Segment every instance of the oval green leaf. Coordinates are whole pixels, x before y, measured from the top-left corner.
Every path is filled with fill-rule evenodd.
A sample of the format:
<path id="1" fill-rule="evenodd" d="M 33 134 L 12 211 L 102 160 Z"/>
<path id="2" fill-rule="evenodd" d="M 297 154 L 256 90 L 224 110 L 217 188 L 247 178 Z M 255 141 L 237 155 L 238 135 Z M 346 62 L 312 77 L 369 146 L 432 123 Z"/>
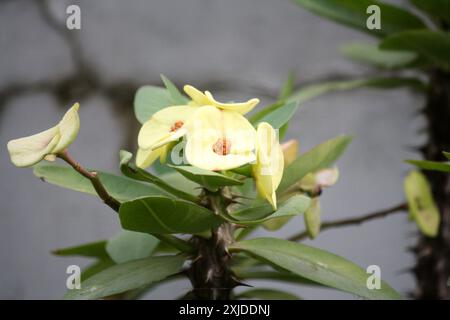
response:
<path id="1" fill-rule="evenodd" d="M 287 103 L 283 104 L 264 115 L 257 120 L 254 124 L 260 123 L 261 122 L 265 122 L 269 123 L 272 127 L 276 129 L 280 129 L 284 125 L 288 123 L 297 110 L 299 105 L 296 101 L 292 101 Z"/>
<path id="2" fill-rule="evenodd" d="M 422 233 L 430 237 L 434 237 L 438 234 L 440 221 L 440 217 L 439 212 L 432 195 L 430 186 L 425 176 L 421 173 L 417 171 L 413 171 L 405 178 L 404 185 L 404 189 L 408 204 L 410 216 L 417 224 Z"/>
<path id="3" fill-rule="evenodd" d="M 160 256 L 137 260 L 113 266 L 90 277 L 81 284 L 81 289 L 74 289 L 69 291 L 64 297 L 64 299 L 73 300 L 88 300 L 97 299 L 109 296 L 145 286 L 164 279 L 179 272 L 182 267 L 186 257 L 182 255 L 176 256 Z"/>
<path id="4" fill-rule="evenodd" d="M 341 51 L 346 57 L 362 63 L 369 64 L 378 67 L 388 69 L 404 68 L 412 65 L 413 62 L 417 59 L 418 55 L 414 52 L 402 51 L 388 51 L 379 49 L 376 45 L 371 45 L 359 43 L 350 43 L 341 47 Z"/>
<path id="5" fill-rule="evenodd" d="M 219 187 L 236 185 L 242 185 L 243 182 L 233 178 L 224 175 L 213 171 L 206 170 L 191 166 L 171 166 L 186 178 L 206 188 L 211 191 L 218 191 Z"/>
<path id="6" fill-rule="evenodd" d="M 372 290 L 368 289 L 367 284 L 368 274 L 360 267 L 344 258 L 320 249 L 297 243 L 275 238 L 256 238 L 258 239 L 247 240 L 235 243 L 229 248 L 232 251 L 243 251 L 258 259 L 284 269 L 292 272 L 300 276 L 322 284 L 366 298 L 373 299 L 399 299 L 400 295 L 386 283 L 382 281 L 380 289 Z"/>
<path id="7" fill-rule="evenodd" d="M 166 197 L 151 196 L 132 200 L 124 203 L 120 206 L 119 215 L 122 227 L 127 230 L 153 234 L 199 233 L 219 226 L 224 220 L 205 208 L 187 201 L 171 199 Z"/>
<path id="8" fill-rule="evenodd" d="M 407 162 L 414 165 L 419 168 L 426 170 L 438 171 L 450 173 L 450 162 L 440 162 L 424 160 L 408 160 L 405 162 Z"/>
<path id="9" fill-rule="evenodd" d="M 119 234 L 108 240 L 106 247 L 106 251 L 114 262 L 118 264 L 149 257 L 159 244 L 159 240 L 151 235 L 144 233 L 122 230 Z"/>
<path id="10" fill-rule="evenodd" d="M 54 164 L 40 164 L 35 166 L 33 171 L 36 176 L 46 182 L 62 187 L 77 191 L 94 195 L 98 195 L 88 179 L 82 176 L 72 168 L 67 166 L 62 166 Z M 154 186 L 138 182 L 128 178 L 122 177 L 107 173 L 97 171 L 97 172 L 101 181 L 111 196 L 122 202 L 125 201 L 136 198 L 149 195 L 169 195 L 168 193 Z"/>
<path id="11" fill-rule="evenodd" d="M 426 27 L 424 23 L 416 16 L 400 7 L 373 0 L 294 0 L 295 3 L 317 14 L 343 24 L 376 36 L 383 36 L 402 31 L 412 29 L 420 29 Z M 370 14 L 367 13 L 367 8 L 372 5 L 376 5 L 380 8 L 381 14 L 381 29 L 370 29 L 366 27 L 366 22 Z"/>
<path id="12" fill-rule="evenodd" d="M 172 99 L 170 93 L 164 88 L 153 86 L 143 86 L 137 90 L 134 100 L 134 109 L 136 117 L 141 124 L 145 123 L 156 112 L 166 107 L 173 105 Z"/>
<path id="13" fill-rule="evenodd" d="M 450 69 L 450 35 L 444 32 L 427 30 L 415 30 L 411 31 L 407 31 L 392 35 L 384 39 L 379 46 L 381 49 L 394 50 L 405 50 L 415 52 L 419 54 L 430 62 L 437 66 L 441 67 L 445 69 Z"/>
<path id="14" fill-rule="evenodd" d="M 86 257 L 105 258 L 109 256 L 106 250 L 106 246 L 107 240 L 101 240 L 97 241 L 66 248 L 57 249 L 52 251 L 52 254 L 60 256 L 82 256 Z"/>
<path id="15" fill-rule="evenodd" d="M 179 189 L 172 186 L 162 179 L 154 175 L 147 171 L 137 167 L 135 164 L 131 162 L 132 155 L 129 151 L 121 150 L 119 156 L 120 154 L 120 169 L 123 174 L 128 177 L 132 179 L 147 182 L 155 185 L 173 195 L 181 199 L 194 202 L 198 202 L 198 197 Z"/>
<path id="16" fill-rule="evenodd" d="M 269 220 L 290 217 L 304 213 L 308 208 L 310 204 L 310 198 L 304 195 L 295 195 L 280 204 L 278 209 L 274 213 L 272 206 L 268 204 L 264 204 L 230 213 L 231 221 L 238 224 L 251 226 L 262 223 Z"/>
<path id="17" fill-rule="evenodd" d="M 347 147 L 351 140 L 351 138 L 347 136 L 340 136 L 333 139 L 331 139 L 315 147 L 306 153 L 300 156 L 285 169 L 282 180 L 278 188 L 277 193 L 280 194 L 295 183 L 299 181 L 308 173 L 329 167 L 337 160 Z"/>

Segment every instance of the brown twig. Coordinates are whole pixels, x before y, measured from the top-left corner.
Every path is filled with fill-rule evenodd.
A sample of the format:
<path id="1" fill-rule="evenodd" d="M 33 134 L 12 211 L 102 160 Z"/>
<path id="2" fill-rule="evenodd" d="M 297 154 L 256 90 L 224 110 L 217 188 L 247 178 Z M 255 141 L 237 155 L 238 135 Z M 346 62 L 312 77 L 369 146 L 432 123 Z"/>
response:
<path id="1" fill-rule="evenodd" d="M 352 225 L 357 225 L 367 221 L 388 216 L 388 215 L 407 210 L 408 207 L 406 203 L 403 203 L 396 206 L 389 208 L 358 217 L 339 220 L 323 222 L 321 225 L 321 231 L 328 229 Z M 305 232 L 299 233 L 287 239 L 293 241 L 300 241 L 308 237 L 308 231 L 303 231 Z"/>
<path id="2" fill-rule="evenodd" d="M 111 196 L 105 188 L 98 176 L 97 172 L 91 172 L 83 167 L 77 162 L 65 151 L 57 155 L 59 157 L 70 165 L 78 172 L 83 176 L 90 180 L 91 183 L 98 195 L 103 201 L 107 205 L 115 211 L 119 212 L 120 202 Z"/>

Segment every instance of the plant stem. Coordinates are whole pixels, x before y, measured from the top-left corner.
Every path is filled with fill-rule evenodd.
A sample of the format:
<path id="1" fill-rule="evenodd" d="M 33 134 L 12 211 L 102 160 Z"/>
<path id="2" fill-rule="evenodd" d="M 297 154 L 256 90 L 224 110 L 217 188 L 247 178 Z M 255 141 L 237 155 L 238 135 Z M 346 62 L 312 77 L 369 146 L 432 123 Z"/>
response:
<path id="1" fill-rule="evenodd" d="M 228 245 L 233 242 L 233 226 L 229 223 L 224 223 L 218 228 L 211 231 L 211 237 L 207 239 L 195 235 L 192 240 L 198 251 L 198 255 L 193 261 L 190 267 L 186 272 L 193 286 L 193 290 L 190 294 L 191 297 L 202 300 L 226 300 L 230 299 L 232 289 L 240 283 L 235 280 L 230 264 L 231 256 L 228 252 Z M 220 189 L 218 192 L 210 192 L 205 190 L 206 207 L 218 215 L 222 215 L 227 213 L 227 202 Z"/>
<path id="2" fill-rule="evenodd" d="M 414 251 L 417 261 L 414 271 L 417 282 L 417 286 L 413 296 L 417 299 L 450 299 L 450 288 L 447 284 L 450 274 L 450 174 L 434 171 L 424 171 L 431 186 L 433 197 L 439 209 L 440 215 L 440 223 L 438 235 L 433 238 L 421 235 Z M 423 113 L 427 120 L 428 142 L 421 150 L 426 160 L 437 161 L 445 160 L 441 151 L 450 151 L 450 71 L 432 70 L 430 74 L 430 80 L 427 95 L 427 102 Z"/>
<path id="3" fill-rule="evenodd" d="M 59 157 L 70 165 L 79 173 L 83 176 L 90 180 L 90 181 L 98 195 L 103 201 L 107 205 L 116 212 L 119 212 L 120 202 L 109 194 L 104 185 L 103 185 L 96 172 L 92 172 L 88 170 L 82 166 L 68 154 L 67 150 L 57 155 Z M 188 253 L 193 253 L 194 249 L 188 242 L 178 238 L 169 234 L 152 234 L 153 236 L 166 243 L 183 252 Z"/>
<path id="4" fill-rule="evenodd" d="M 96 172 L 92 172 L 88 170 L 83 167 L 68 154 L 67 150 L 66 150 L 58 155 L 58 157 L 65 161 L 75 169 L 78 172 L 83 176 L 90 180 L 91 183 L 98 195 L 103 201 L 107 205 L 115 211 L 119 212 L 120 202 L 111 196 L 106 189 L 100 180 Z"/>
<path id="5" fill-rule="evenodd" d="M 334 228 L 353 225 L 357 225 L 367 221 L 388 216 L 389 215 L 407 210 L 407 203 L 403 203 L 396 206 L 386 209 L 378 211 L 365 215 L 358 217 L 339 220 L 323 222 L 321 225 L 321 231 Z M 293 241 L 300 241 L 308 237 L 308 231 L 303 232 L 295 235 L 289 238 L 288 240 Z"/>

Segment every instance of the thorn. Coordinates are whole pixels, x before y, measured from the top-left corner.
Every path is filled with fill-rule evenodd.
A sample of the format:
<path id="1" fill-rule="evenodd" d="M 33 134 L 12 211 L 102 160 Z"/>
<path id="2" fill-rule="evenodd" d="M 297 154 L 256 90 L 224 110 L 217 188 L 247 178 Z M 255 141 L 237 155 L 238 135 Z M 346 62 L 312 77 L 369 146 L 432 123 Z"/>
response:
<path id="1" fill-rule="evenodd" d="M 256 199 L 253 197 L 249 197 L 241 195 L 236 194 L 232 194 L 230 195 L 234 198 L 240 198 L 245 199 L 252 200 Z"/>
<path id="2" fill-rule="evenodd" d="M 202 258 L 204 257 L 200 254 L 192 260 L 191 263 L 195 263 L 196 262 Z"/>
<path id="3" fill-rule="evenodd" d="M 233 288 L 238 286 L 253 287 L 252 285 L 242 282 L 233 277 L 232 276 Z"/>

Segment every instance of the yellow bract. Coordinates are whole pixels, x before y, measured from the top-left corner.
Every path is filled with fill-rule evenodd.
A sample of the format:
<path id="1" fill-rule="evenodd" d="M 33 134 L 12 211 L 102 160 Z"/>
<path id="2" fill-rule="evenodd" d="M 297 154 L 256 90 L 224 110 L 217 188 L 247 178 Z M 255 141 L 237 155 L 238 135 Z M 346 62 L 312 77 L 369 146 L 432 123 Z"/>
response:
<path id="1" fill-rule="evenodd" d="M 257 188 L 260 195 L 267 199 L 275 210 L 277 207 L 276 190 L 281 181 L 284 168 L 284 158 L 282 150 L 278 140 L 277 134 L 270 124 L 264 122 L 259 124 L 257 128 L 256 149 L 256 163 L 252 167 Z"/>
<path id="2" fill-rule="evenodd" d="M 11 160 L 13 164 L 19 167 L 25 167 L 34 165 L 43 159 L 54 160 L 56 154 L 63 152 L 76 138 L 79 131 L 79 118 L 78 114 L 79 104 L 75 103 L 66 113 L 60 122 L 55 126 L 49 129 L 34 135 L 9 141 L 7 145 Z"/>
<path id="3" fill-rule="evenodd" d="M 216 171 L 236 168 L 255 160 L 255 130 L 248 120 L 239 113 L 234 111 L 225 110 L 221 110 L 213 106 L 200 107 L 195 113 L 192 119 L 187 125 L 187 139 L 185 151 L 187 161 L 193 166 L 207 170 L 212 170 Z"/>
<path id="4" fill-rule="evenodd" d="M 199 106 L 211 105 L 223 110 L 235 111 L 241 114 L 245 114 L 249 112 L 259 103 L 259 99 L 255 98 L 251 99 L 246 102 L 236 103 L 223 103 L 216 101 L 212 95 L 209 91 L 202 92 L 190 85 L 185 85 L 184 90 L 188 96 L 192 99 L 193 102 Z"/>
<path id="5" fill-rule="evenodd" d="M 141 168 L 145 168 L 149 166 L 160 156 L 163 161 L 168 151 L 167 144 L 178 139 L 186 134 L 186 124 L 194 113 L 198 108 L 190 105 L 184 106 L 173 106 L 165 108 L 155 113 L 142 127 L 138 136 L 138 145 L 139 147 L 136 159 L 136 165 Z"/>
<path id="6" fill-rule="evenodd" d="M 281 145 L 283 151 L 284 159 L 284 163 L 286 166 L 290 164 L 297 158 L 298 150 L 298 142 L 295 138 L 285 142 Z"/>

